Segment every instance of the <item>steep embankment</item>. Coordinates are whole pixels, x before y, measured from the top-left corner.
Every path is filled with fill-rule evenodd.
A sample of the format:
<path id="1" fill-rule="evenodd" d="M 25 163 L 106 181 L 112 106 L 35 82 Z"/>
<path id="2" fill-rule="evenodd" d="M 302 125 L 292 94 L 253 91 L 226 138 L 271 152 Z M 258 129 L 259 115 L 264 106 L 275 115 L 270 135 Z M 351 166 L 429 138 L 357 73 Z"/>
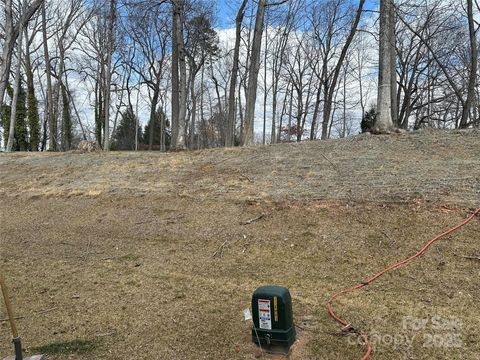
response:
<path id="1" fill-rule="evenodd" d="M 379 136 L 369 136 L 363 135 L 345 139 L 287 144 L 263 147 L 220 149 L 168 154 L 120 152 L 84 154 L 13 154 L 0 156 L 0 194 L 34 196 L 38 195 L 61 196 L 123 194 L 127 195 L 158 194 L 168 193 L 187 196 L 208 196 L 241 199 L 249 198 L 278 201 L 289 200 L 337 200 L 384 203 L 422 200 L 461 205 L 473 205 L 480 197 L 480 131 L 418 131 L 407 135 Z"/>

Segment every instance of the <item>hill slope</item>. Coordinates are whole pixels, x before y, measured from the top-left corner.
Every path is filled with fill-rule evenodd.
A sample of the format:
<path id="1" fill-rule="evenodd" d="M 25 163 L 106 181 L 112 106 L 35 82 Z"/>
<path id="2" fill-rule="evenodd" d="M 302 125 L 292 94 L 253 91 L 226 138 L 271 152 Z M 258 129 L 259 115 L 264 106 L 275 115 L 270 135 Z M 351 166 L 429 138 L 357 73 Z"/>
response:
<path id="1" fill-rule="evenodd" d="M 295 319 L 300 341 L 292 353 L 291 359 L 359 359 L 363 351 L 354 338 L 333 336 L 338 327 L 326 314 L 325 305 L 331 292 L 357 282 L 413 252 L 434 235 L 465 218 L 472 208 L 480 206 L 480 130 L 462 131 L 423 131 L 405 135 L 383 136 L 359 136 L 345 139 L 248 148 L 218 149 L 182 153 L 0 154 L 0 193 L 3 199 L 0 214 L 1 260 L 20 320 L 18 324 L 28 350 L 49 353 L 49 359 L 253 359 L 262 355 L 251 343 L 248 326 L 240 317 L 256 287 L 269 283 L 289 286 L 293 298 Z M 335 309 L 359 328 L 375 336 L 375 359 L 476 359 L 480 349 L 476 320 L 479 316 L 478 253 L 479 220 L 475 221 L 438 243 L 421 258 L 361 291 L 340 299 Z M 11 353 L 7 324 L 0 320 L 0 355 Z M 458 324 L 454 327 L 435 327 L 434 319 Z M 413 329 L 411 319 L 426 320 L 425 328 Z M 0 319 L 6 318 L 1 306 Z"/>

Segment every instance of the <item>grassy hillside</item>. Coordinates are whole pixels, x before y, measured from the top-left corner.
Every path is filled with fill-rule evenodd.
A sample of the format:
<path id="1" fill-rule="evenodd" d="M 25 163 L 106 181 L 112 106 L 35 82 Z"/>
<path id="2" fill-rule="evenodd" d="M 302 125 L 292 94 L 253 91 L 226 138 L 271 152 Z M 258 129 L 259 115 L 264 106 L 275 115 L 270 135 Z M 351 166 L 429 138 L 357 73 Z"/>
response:
<path id="1" fill-rule="evenodd" d="M 363 349 L 353 337 L 335 336 L 338 328 L 326 311 L 325 303 L 334 291 L 359 282 L 393 262 L 413 253 L 432 237 L 465 218 L 480 202 L 480 131 L 422 131 L 404 135 L 380 136 L 364 135 L 346 139 L 248 148 L 220 149 L 166 154 L 145 152 L 14 154 L 0 154 L 0 264 L 7 277 L 25 346 L 29 353 L 40 351 L 49 354 L 48 359 L 259 359 L 263 355 L 251 343 L 249 325 L 242 320 L 242 310 L 250 305 L 251 295 L 256 287 L 267 284 L 287 285 L 292 294 L 299 341 L 289 358 L 294 359 L 360 359 Z M 335 306 L 338 313 L 350 320 L 355 327 L 374 335 L 375 359 L 477 359 L 480 350 L 477 320 L 480 316 L 478 279 L 480 251 L 478 247 L 480 225 L 478 217 L 471 224 L 435 244 L 426 254 L 409 265 L 387 275 L 365 289 L 338 299 Z M 3 305 L 0 309 L 0 357 L 11 353 L 10 338 Z M 425 328 L 415 329 L 413 319 L 426 321 Z"/>

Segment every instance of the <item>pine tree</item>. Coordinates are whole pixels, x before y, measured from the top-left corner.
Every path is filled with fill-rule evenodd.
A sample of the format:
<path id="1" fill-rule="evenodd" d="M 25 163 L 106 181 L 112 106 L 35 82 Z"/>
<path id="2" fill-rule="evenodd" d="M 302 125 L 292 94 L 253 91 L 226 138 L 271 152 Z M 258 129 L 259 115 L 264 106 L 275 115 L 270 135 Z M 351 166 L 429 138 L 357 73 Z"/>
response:
<path id="1" fill-rule="evenodd" d="M 123 114 L 112 138 L 111 150 L 135 150 L 135 127 L 138 122 L 136 117 L 132 109 L 128 108 Z M 138 134 L 138 140 L 142 139 L 142 133 L 141 128 L 139 125 Z"/>
<path id="2" fill-rule="evenodd" d="M 363 115 L 361 123 L 361 132 L 364 133 L 370 131 L 374 127 L 376 119 L 377 113 L 376 115 L 376 110 L 373 106 Z"/>
<path id="3" fill-rule="evenodd" d="M 165 127 L 164 131 L 165 137 L 165 144 L 166 148 L 169 148 L 171 139 L 170 134 L 167 130 L 169 127 L 169 122 L 167 118 L 165 113 L 160 109 L 156 113 L 154 119 L 154 130 L 153 144 L 158 146 L 161 142 L 161 138 L 160 140 L 161 134 L 160 130 L 161 128 L 161 120 L 164 119 L 165 121 Z M 150 123 L 146 123 L 144 131 L 143 143 L 148 145 L 149 141 L 150 127 Z"/>

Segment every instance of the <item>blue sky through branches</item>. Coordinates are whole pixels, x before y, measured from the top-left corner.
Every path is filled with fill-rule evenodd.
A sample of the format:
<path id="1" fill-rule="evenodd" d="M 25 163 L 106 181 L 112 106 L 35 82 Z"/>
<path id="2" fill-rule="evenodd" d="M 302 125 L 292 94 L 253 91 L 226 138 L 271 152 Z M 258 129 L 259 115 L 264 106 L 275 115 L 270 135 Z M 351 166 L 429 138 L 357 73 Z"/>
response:
<path id="1" fill-rule="evenodd" d="M 241 2 L 240 0 L 217 0 L 216 4 L 217 16 L 217 26 L 222 29 L 231 28 L 235 27 L 235 17 Z M 379 4 L 379 0 L 367 0 L 365 4 L 365 10 L 375 10 Z M 295 0 L 289 0 L 292 1 L 297 1 Z M 316 0 L 319 1 L 323 0 Z"/>

